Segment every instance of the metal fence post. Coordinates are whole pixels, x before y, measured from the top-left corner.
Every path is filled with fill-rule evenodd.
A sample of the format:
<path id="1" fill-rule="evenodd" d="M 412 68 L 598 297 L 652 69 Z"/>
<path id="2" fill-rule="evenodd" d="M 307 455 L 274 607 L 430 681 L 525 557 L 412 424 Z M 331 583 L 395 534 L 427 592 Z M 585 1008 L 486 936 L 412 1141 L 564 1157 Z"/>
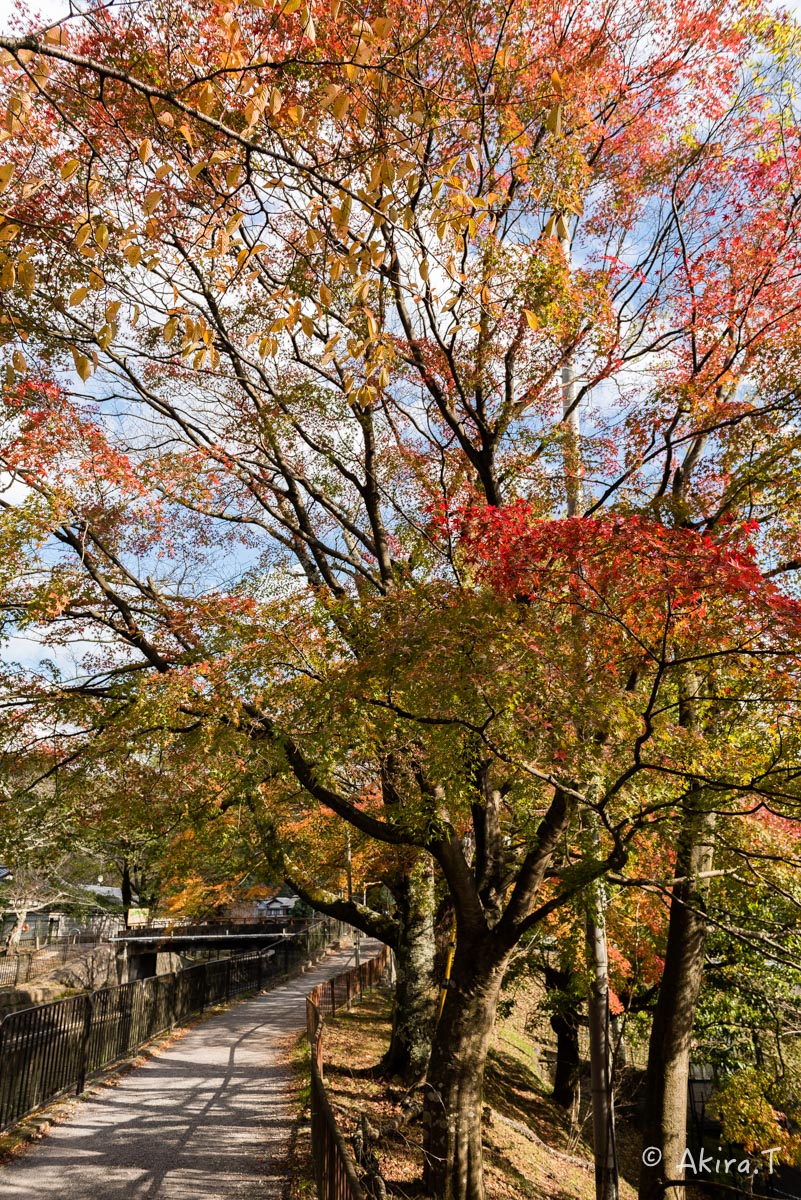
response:
<path id="1" fill-rule="evenodd" d="M 94 1007 L 94 993 L 88 993 L 85 998 L 84 1019 L 81 1046 L 79 1067 L 76 1088 L 76 1094 L 80 1094 L 84 1089 L 88 1067 L 88 1054 Z"/>

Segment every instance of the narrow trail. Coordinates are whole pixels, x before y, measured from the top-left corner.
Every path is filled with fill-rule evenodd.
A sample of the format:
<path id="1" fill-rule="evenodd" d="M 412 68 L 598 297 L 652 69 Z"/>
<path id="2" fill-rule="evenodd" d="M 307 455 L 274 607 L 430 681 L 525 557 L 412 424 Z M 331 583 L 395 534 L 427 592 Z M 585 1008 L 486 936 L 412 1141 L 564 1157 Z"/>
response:
<path id="1" fill-rule="evenodd" d="M 305 975 L 202 1021 L 166 1050 L 90 1100 L 77 1105 L 74 1115 L 0 1170 L 1 1200 L 282 1200 L 287 1184 L 285 1156 L 292 1130 L 292 1112 L 288 1101 L 291 1067 L 281 1062 L 286 1036 L 305 1026 L 305 995 L 315 984 L 353 966 L 353 950 L 335 951 Z M 365 956 L 376 952 L 377 943 L 363 944 Z"/>

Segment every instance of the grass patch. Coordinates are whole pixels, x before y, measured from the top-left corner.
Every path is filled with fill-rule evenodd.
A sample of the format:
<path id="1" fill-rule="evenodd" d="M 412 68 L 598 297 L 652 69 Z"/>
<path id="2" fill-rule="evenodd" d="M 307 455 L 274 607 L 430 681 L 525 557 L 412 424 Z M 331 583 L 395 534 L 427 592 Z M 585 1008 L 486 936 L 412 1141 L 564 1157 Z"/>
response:
<path id="1" fill-rule="evenodd" d="M 305 1032 L 293 1038 L 288 1048 L 288 1061 L 292 1070 L 293 1081 L 290 1101 L 294 1116 L 292 1133 L 286 1157 L 286 1173 L 288 1181 L 286 1200 L 315 1200 L 317 1194 L 312 1164 L 310 1139 L 311 1051 Z"/>

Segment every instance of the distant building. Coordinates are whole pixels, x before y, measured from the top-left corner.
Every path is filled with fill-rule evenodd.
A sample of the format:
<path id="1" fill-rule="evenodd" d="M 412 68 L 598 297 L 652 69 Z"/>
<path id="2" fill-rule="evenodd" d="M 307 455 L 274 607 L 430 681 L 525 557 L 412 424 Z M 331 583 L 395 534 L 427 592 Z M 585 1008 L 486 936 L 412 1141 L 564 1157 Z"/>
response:
<path id="1" fill-rule="evenodd" d="M 297 903 L 298 897 L 294 895 L 288 896 L 284 896 L 279 894 L 259 903 L 264 915 L 281 917 L 289 915 Z"/>

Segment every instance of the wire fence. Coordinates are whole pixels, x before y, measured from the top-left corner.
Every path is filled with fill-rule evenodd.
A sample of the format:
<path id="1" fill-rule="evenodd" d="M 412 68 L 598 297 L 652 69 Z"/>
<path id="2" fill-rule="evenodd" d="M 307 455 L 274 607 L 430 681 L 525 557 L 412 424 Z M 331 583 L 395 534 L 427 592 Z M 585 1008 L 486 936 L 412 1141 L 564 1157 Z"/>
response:
<path id="1" fill-rule="evenodd" d="M 178 971 L 107 988 L 7 1014 L 0 1022 L 0 1132 L 41 1106 L 70 1091 L 82 1092 L 89 1077 L 111 1064 L 132 1054 L 149 1039 L 209 1007 L 247 991 L 259 990 L 278 979 L 294 973 L 320 954 L 339 931 L 338 922 L 321 922 L 303 933 L 287 938 L 280 947 L 198 964 Z"/>
<path id="2" fill-rule="evenodd" d="M 311 1048 L 311 1153 L 319 1200 L 365 1200 L 365 1194 L 330 1105 L 323 1082 L 324 1069 L 323 1060 L 324 1015 L 332 1015 L 378 983 L 389 965 L 390 951 L 386 945 L 379 955 L 355 968 L 320 984 L 308 993 L 306 1003 L 307 1033 Z"/>

